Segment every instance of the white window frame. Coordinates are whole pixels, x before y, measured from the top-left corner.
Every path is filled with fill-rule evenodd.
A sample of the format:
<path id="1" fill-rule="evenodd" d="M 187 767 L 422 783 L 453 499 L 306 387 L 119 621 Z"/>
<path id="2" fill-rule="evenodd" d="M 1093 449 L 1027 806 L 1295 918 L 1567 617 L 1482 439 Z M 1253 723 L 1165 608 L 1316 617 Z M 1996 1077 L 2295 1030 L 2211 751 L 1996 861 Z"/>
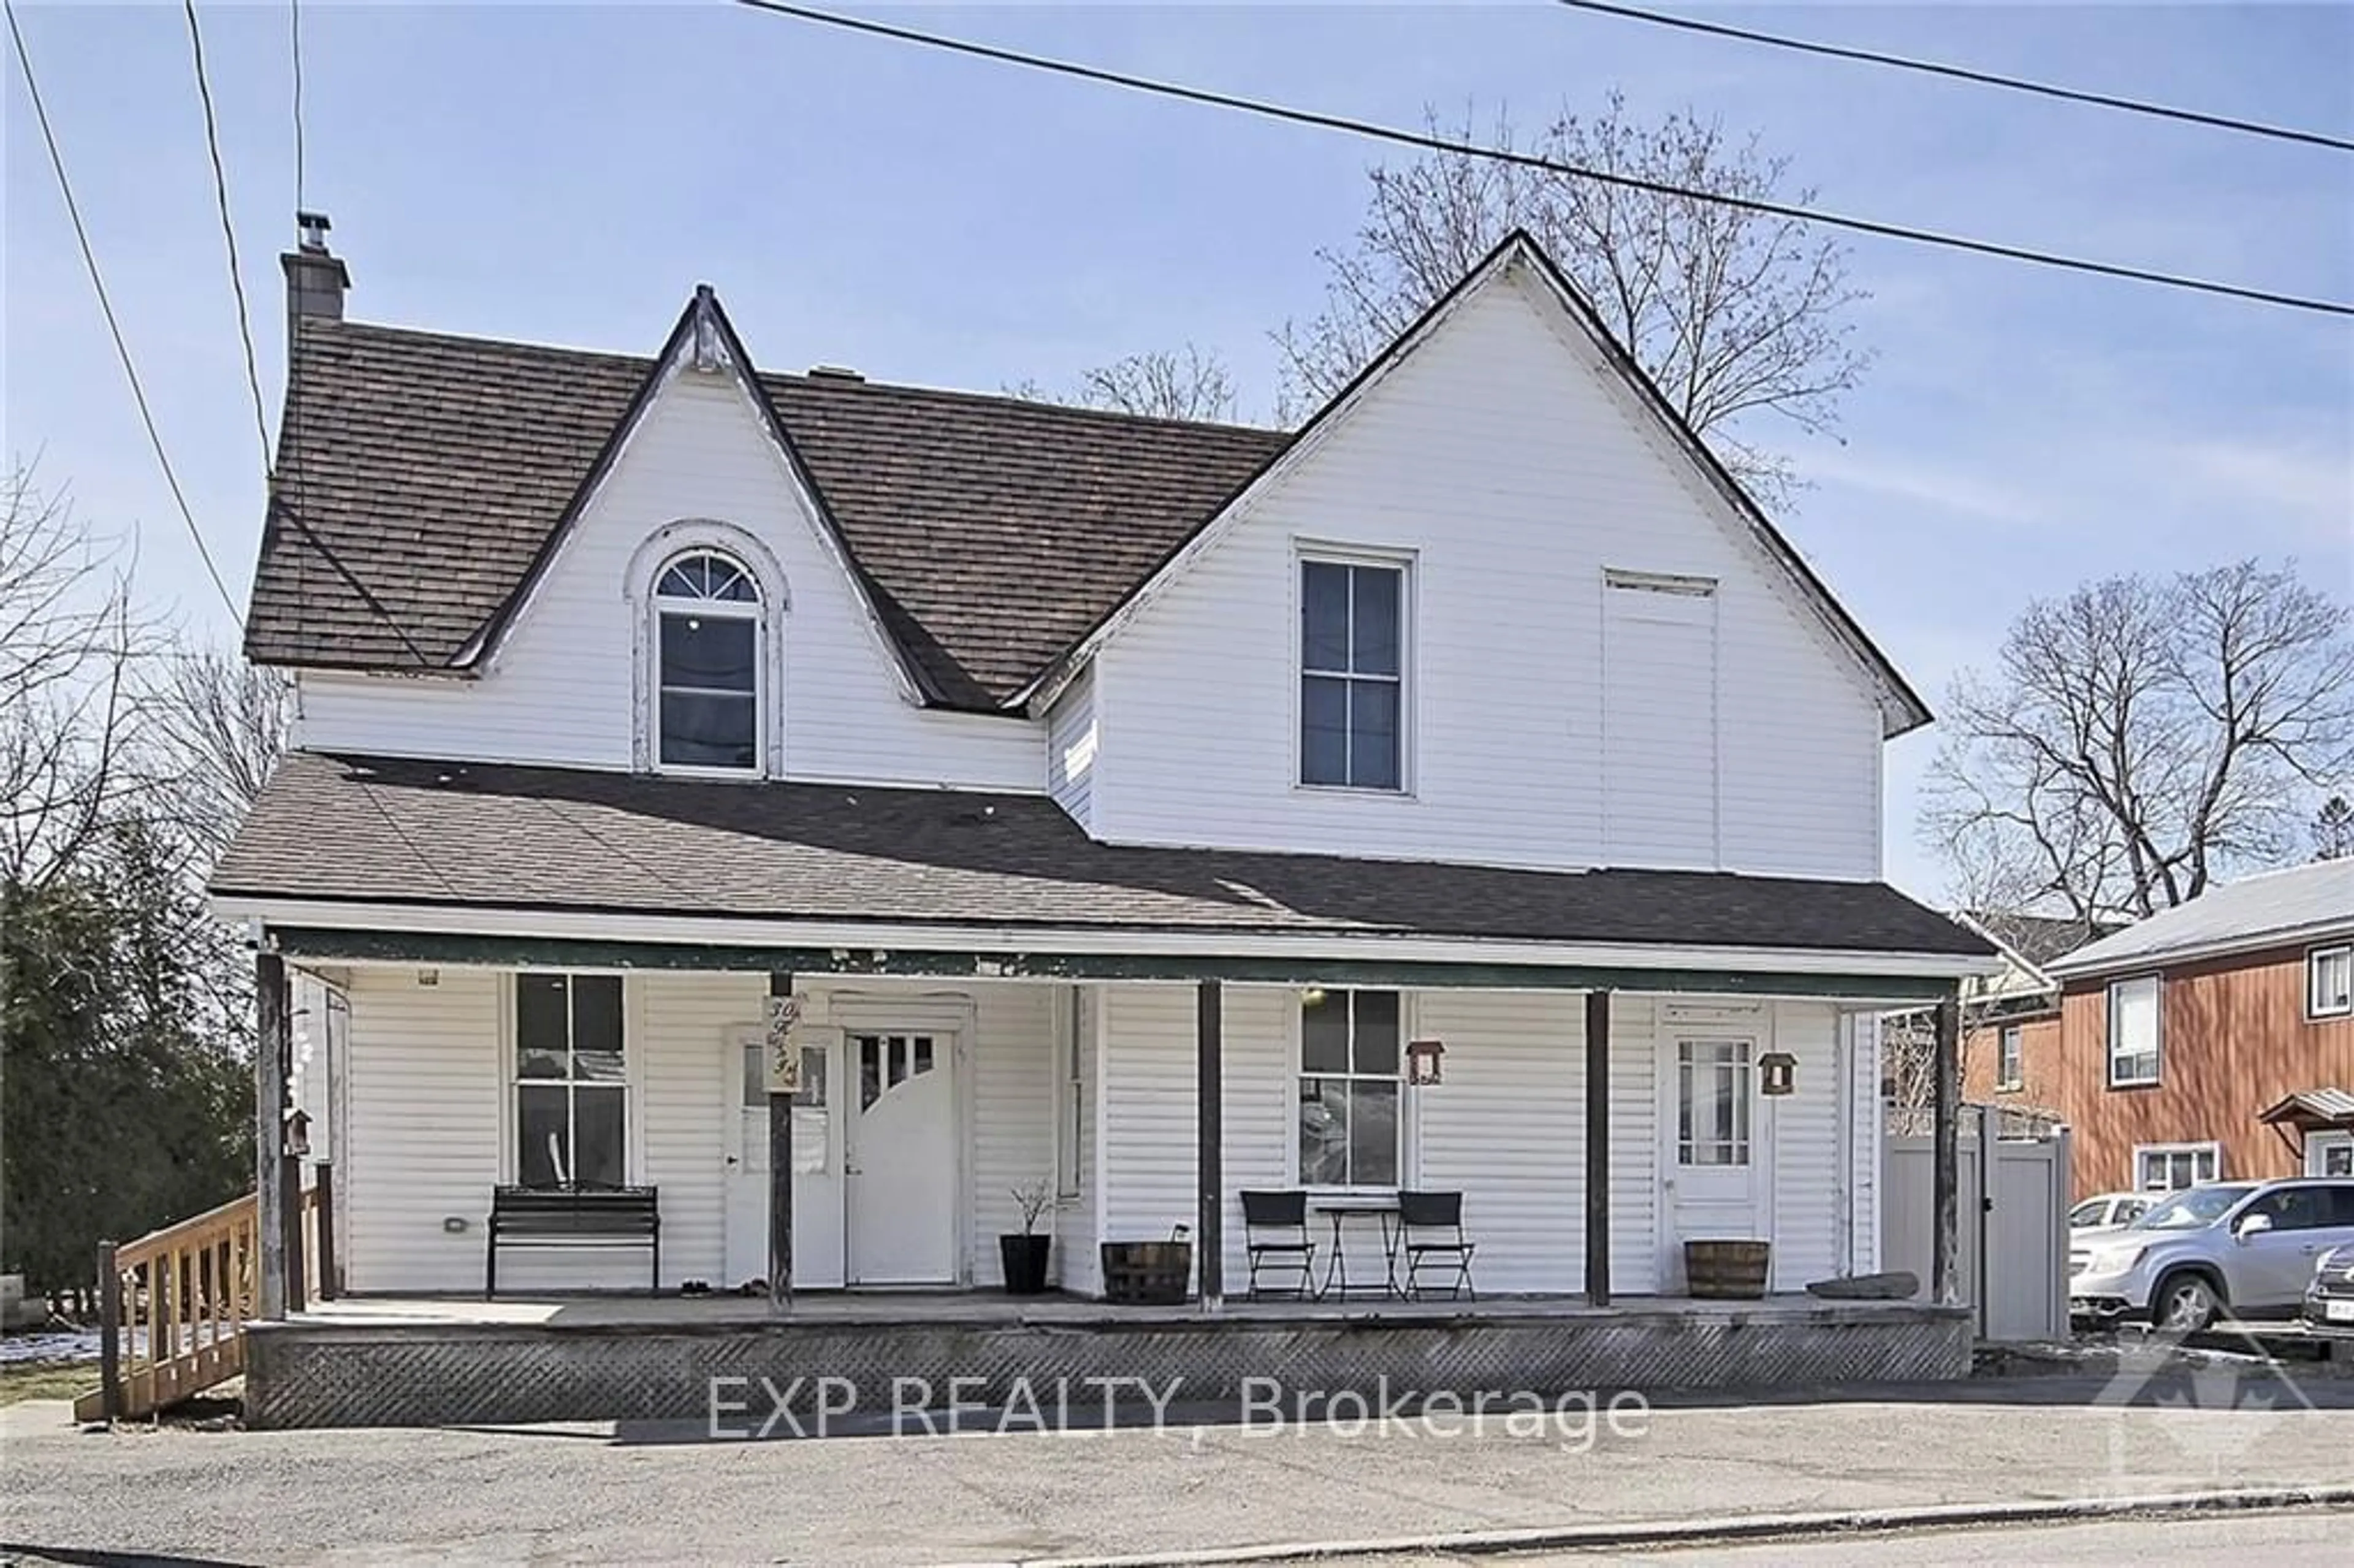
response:
<path id="1" fill-rule="evenodd" d="M 2157 1086 L 2162 1080 L 2164 1033 L 2164 987 L 2162 975 L 2147 974 L 2122 978 L 2111 981 L 2105 993 L 2107 1087 L 2113 1089 Z M 2131 1059 L 2147 1055 L 2150 1064 L 2147 1076 L 2124 1076 L 2119 1074 L 2119 994 L 2125 988 L 2147 984 L 2153 991 L 2153 1036 L 2147 1051 L 2130 1053 Z"/>
<path id="2" fill-rule="evenodd" d="M 1058 1075 L 1056 1196 L 1061 1200 L 1080 1197 L 1085 1188 L 1084 1152 L 1087 1105 L 1086 1059 L 1091 1042 L 1087 992 L 1075 986 L 1070 991 L 1068 1014 L 1058 1043 L 1061 1060 Z"/>
<path id="3" fill-rule="evenodd" d="M 663 558 L 655 567 L 647 608 L 651 669 L 649 721 L 654 769 L 665 775 L 729 779 L 760 778 L 766 774 L 771 694 L 765 594 L 758 574 L 744 559 L 717 546 L 695 542 Z M 670 686 L 665 678 L 662 630 L 664 620 L 674 614 L 748 622 L 753 635 L 751 705 L 755 721 L 751 764 L 743 767 L 673 763 L 662 758 L 663 705 Z M 705 556 L 726 563 L 738 571 L 755 596 L 750 601 L 672 598 L 662 593 L 662 582 L 675 565 Z"/>
<path id="4" fill-rule="evenodd" d="M 2023 1026 L 2015 1022 L 1998 1025 L 1997 1040 L 1996 1087 L 1998 1091 L 2017 1091 L 2024 1087 Z"/>
<path id="5" fill-rule="evenodd" d="M 503 989 L 502 1002 L 505 1091 L 500 1115 L 503 1181 L 515 1185 L 523 1182 L 521 1090 L 525 1087 L 567 1086 L 567 1127 L 578 1125 L 574 1107 L 583 1081 L 570 1078 L 526 1077 L 521 1074 L 523 1043 L 519 988 L 525 976 L 556 976 L 567 981 L 567 1051 L 569 1057 L 575 1025 L 570 995 L 572 983 L 584 979 L 611 979 L 620 988 L 620 1026 L 623 1076 L 618 1084 L 588 1083 L 591 1094 L 619 1093 L 622 1097 L 622 1184 L 641 1183 L 644 1168 L 641 1118 L 640 1051 L 634 1012 L 637 998 L 627 975 L 611 969 L 533 969 L 508 972 Z"/>
<path id="6" fill-rule="evenodd" d="M 2340 943 L 2309 949 L 2306 955 L 2306 1016 L 2310 1021 L 2354 1015 L 2354 944 Z M 2333 1001 L 2324 1002 L 2320 983 L 2325 963 L 2334 959 L 2339 968 L 2340 986 Z"/>
<path id="7" fill-rule="evenodd" d="M 1285 1126 L 1287 1178 L 1288 1184 L 1320 1193 L 1337 1195 L 1386 1195 L 1411 1187 L 1418 1178 L 1413 1106 L 1414 1089 L 1406 1081 L 1405 1044 L 1415 1037 L 1414 995 L 1405 990 L 1381 986 L 1348 987 L 1310 987 L 1289 992 L 1290 1064 Z M 1300 1163 L 1299 1089 L 1306 1078 L 1381 1081 L 1382 1075 L 1354 1072 L 1354 1019 L 1351 1015 L 1351 1072 L 1309 1072 L 1304 1062 L 1306 997 L 1311 990 L 1323 992 L 1328 1006 L 1358 991 L 1389 991 L 1398 999 L 1398 1055 L 1395 1075 L 1398 1090 L 1395 1117 L 1394 1181 L 1385 1183 L 1309 1184 Z"/>
<path id="8" fill-rule="evenodd" d="M 2208 1184 L 2223 1179 L 2222 1150 L 2219 1141 L 2199 1142 L 2144 1144 L 2135 1146 L 2132 1154 L 2131 1190 L 2138 1193 L 2171 1192 L 2188 1190 L 2182 1185 L 2152 1186 L 2145 1182 L 2145 1161 L 2152 1159 L 2169 1161 L 2189 1157 L 2192 1163 L 2192 1180 L 2187 1186 Z M 2206 1173 L 2200 1175 L 2200 1164 L 2203 1159 Z"/>
<path id="9" fill-rule="evenodd" d="M 1302 544 L 1295 547 L 1290 571 L 1292 646 L 1291 682 L 1293 759 L 1292 786 L 1298 790 L 1378 798 L 1410 798 L 1415 794 L 1415 681 L 1416 559 L 1413 552 Z M 1305 569 L 1311 565 L 1394 571 L 1399 577 L 1398 724 L 1398 782 L 1394 786 L 1307 781 L 1305 775 L 1305 687 L 1309 677 L 1379 682 L 1392 677 L 1345 671 L 1310 670 L 1306 664 L 1305 621 Z"/>

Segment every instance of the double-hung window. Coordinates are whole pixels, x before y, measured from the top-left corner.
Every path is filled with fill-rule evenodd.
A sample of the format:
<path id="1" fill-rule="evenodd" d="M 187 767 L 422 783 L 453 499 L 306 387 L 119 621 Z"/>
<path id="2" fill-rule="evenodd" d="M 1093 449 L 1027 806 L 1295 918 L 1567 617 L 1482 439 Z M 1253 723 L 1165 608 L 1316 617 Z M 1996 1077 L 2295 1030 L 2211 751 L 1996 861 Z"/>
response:
<path id="1" fill-rule="evenodd" d="M 2354 946 L 2342 945 L 2311 950 L 2307 959 L 2307 1016 L 2311 1018 L 2343 1017 L 2354 1012 Z"/>
<path id="2" fill-rule="evenodd" d="M 626 1182 L 628 1097 L 625 1065 L 621 980 L 616 976 L 524 973 L 515 977 L 515 1178 L 524 1187 L 618 1186 Z"/>
<path id="3" fill-rule="evenodd" d="M 1401 995 L 1394 991 L 1310 991 L 1302 994 L 1298 1137 L 1299 1181 L 1305 1187 L 1393 1187 L 1400 1181 L 1402 1128 L 1400 1116 Z"/>
<path id="4" fill-rule="evenodd" d="M 1404 564 L 1304 557 L 1300 563 L 1300 784 L 1395 791 L 1404 789 L 1407 575 Z"/>
<path id="5" fill-rule="evenodd" d="M 2013 1024 L 2000 1027 L 1998 1037 L 1998 1057 L 1996 1084 L 1997 1089 L 2014 1090 L 2023 1087 L 2023 1031 L 2021 1026 Z"/>
<path id="6" fill-rule="evenodd" d="M 2160 1080 L 2161 1023 L 2161 981 L 2158 976 L 2147 976 L 2113 982 L 2107 991 L 2107 1030 L 2108 1079 L 2110 1087 L 2155 1086 Z"/>
<path id="7" fill-rule="evenodd" d="M 760 687 L 761 609 L 758 588 L 750 575 L 734 559 L 706 549 L 668 562 L 654 580 L 656 760 L 663 768 L 757 772 L 760 766 L 762 736 Z"/>

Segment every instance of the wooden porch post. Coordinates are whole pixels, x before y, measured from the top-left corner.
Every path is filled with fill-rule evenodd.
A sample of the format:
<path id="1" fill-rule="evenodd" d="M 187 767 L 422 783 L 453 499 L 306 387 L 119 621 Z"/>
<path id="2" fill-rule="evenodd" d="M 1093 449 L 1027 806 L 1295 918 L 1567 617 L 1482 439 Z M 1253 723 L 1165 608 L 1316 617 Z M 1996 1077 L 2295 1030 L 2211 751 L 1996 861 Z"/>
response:
<path id="1" fill-rule="evenodd" d="M 1590 1304 L 1599 1307 L 1610 1304 L 1610 1191 L 1609 1044 L 1613 995 L 1608 990 L 1594 990 L 1585 993 L 1585 1288 Z"/>
<path id="2" fill-rule="evenodd" d="M 768 1289 L 771 1315 L 789 1313 L 791 1301 L 793 1240 L 793 1094 L 772 1090 L 768 1097 L 769 1174 Z M 774 1000 L 792 997 L 795 978 L 790 971 L 771 971 L 769 976 L 769 995 Z M 789 1038 L 766 1042 L 764 1048 L 772 1051 L 795 1049 Z"/>
<path id="3" fill-rule="evenodd" d="M 1932 1088 L 1933 1141 L 1933 1240 L 1931 1299 L 1942 1305 L 1959 1304 L 1960 1282 L 1958 1276 L 1959 1206 L 1958 1160 L 1959 1101 L 1959 1003 L 1957 992 L 1940 1000 L 1935 1010 Z"/>
<path id="4" fill-rule="evenodd" d="M 289 1282 L 295 1257 L 289 1248 L 290 1216 L 298 1224 L 297 1190 L 288 1184 L 284 1119 L 291 1064 L 291 1029 L 283 959 L 266 949 L 256 954 L 257 1044 L 255 1054 L 255 1141 L 258 1249 L 257 1316 L 267 1320 L 285 1318 L 290 1298 Z"/>
<path id="5" fill-rule="evenodd" d="M 1206 1313 L 1218 1313 L 1223 1307 L 1223 1004 L 1221 981 L 1207 978 L 1197 984 L 1197 1165 L 1199 1179 L 1198 1212 L 1195 1231 L 1195 1255 L 1201 1308 Z"/>

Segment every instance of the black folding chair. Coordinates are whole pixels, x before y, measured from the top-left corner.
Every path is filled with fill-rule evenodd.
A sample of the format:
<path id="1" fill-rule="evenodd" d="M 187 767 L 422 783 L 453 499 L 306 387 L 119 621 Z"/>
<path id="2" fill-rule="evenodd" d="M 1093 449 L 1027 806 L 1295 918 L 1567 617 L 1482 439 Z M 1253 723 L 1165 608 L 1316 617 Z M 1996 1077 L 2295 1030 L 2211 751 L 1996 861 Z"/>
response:
<path id="1" fill-rule="evenodd" d="M 1249 1274 L 1248 1295 L 1255 1299 L 1262 1296 L 1261 1276 L 1264 1271 L 1280 1279 L 1288 1276 L 1291 1284 L 1282 1292 L 1302 1300 L 1313 1295 L 1313 1243 L 1308 1235 L 1307 1196 L 1305 1191 L 1245 1191 L 1240 1194 L 1244 1212 Z"/>
<path id="2" fill-rule="evenodd" d="M 1461 1223 L 1462 1194 L 1458 1192 L 1399 1192 L 1400 1246 L 1406 1263 L 1405 1292 L 1410 1298 L 1421 1299 L 1424 1287 L 1420 1277 L 1426 1268 L 1444 1279 L 1448 1298 L 1478 1299 L 1471 1277 L 1471 1263 L 1476 1245 L 1465 1238 Z"/>

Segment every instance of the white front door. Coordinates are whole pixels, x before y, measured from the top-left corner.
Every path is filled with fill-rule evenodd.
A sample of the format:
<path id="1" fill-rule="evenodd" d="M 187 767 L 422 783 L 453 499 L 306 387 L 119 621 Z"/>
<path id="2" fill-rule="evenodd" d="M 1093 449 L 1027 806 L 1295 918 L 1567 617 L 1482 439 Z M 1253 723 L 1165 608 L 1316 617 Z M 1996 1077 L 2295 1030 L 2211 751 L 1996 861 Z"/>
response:
<path id="1" fill-rule="evenodd" d="M 915 1033 L 851 1033 L 845 1043 L 847 1074 L 843 1082 L 848 1190 L 848 1277 L 853 1285 L 937 1285 L 955 1283 L 960 1160 L 953 1078 L 954 1034 L 933 1031 Z"/>
<path id="2" fill-rule="evenodd" d="M 1661 1280 L 1670 1292 L 1684 1289 L 1682 1243 L 1688 1239 L 1763 1239 L 1766 1217 L 1760 1193 L 1767 1160 L 1760 1141 L 1756 1076 L 1757 1041 L 1744 1034 L 1687 1033 L 1672 1035 L 1661 1063 L 1662 1166 Z"/>
<path id="3" fill-rule="evenodd" d="M 802 1086 L 795 1097 L 792 1135 L 794 1177 L 793 1282 L 796 1287 L 837 1288 L 844 1284 L 844 1214 L 840 1097 L 830 1090 L 838 1081 L 839 1038 L 816 1030 L 814 1042 L 802 1045 Z M 725 1279 L 712 1282 L 721 1289 L 766 1279 L 769 1251 L 769 1143 L 764 1034 L 758 1029 L 731 1033 L 723 1062 L 728 1097 L 724 1133 L 726 1147 Z"/>

